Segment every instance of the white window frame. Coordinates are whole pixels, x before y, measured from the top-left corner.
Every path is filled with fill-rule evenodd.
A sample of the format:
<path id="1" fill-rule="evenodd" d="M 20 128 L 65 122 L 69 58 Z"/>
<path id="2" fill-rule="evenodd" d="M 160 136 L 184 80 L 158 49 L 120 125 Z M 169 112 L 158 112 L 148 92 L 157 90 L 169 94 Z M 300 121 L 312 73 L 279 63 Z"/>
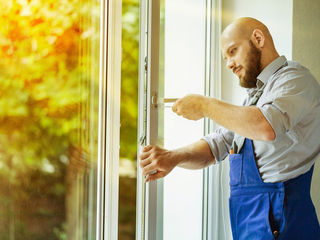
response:
<path id="1" fill-rule="evenodd" d="M 160 44 L 159 40 L 160 30 L 160 4 L 161 0 L 148 0 L 140 2 L 140 34 L 139 79 L 139 99 L 138 103 L 139 108 L 138 137 L 138 153 L 140 153 L 144 145 L 151 144 L 157 144 L 158 138 L 158 108 L 154 105 L 152 101 L 158 101 L 153 97 L 158 95 L 159 71 L 159 50 Z M 140 170 L 139 161 L 137 161 L 137 208 L 136 235 L 136 239 L 142 240 L 146 239 L 159 240 L 163 240 L 163 181 L 161 180 L 144 183 L 144 178 Z"/>
<path id="2" fill-rule="evenodd" d="M 222 239 L 227 240 L 232 239 L 232 235 L 230 229 L 228 207 L 228 203 L 229 187 L 227 179 L 228 179 L 228 166 L 225 160 L 223 163 L 204 169 L 204 178 L 203 229 L 203 240 L 215 240 Z M 222 79 L 221 75 L 223 66 L 222 61 L 220 42 L 220 38 L 222 31 L 222 0 L 207 0 L 207 26 L 206 37 L 207 41 L 206 76 L 206 90 L 205 94 L 218 99 L 222 99 Z M 204 131 L 204 135 L 211 133 L 219 126 L 212 121 L 206 118 Z"/>
<path id="3" fill-rule="evenodd" d="M 207 7 L 206 12 L 206 43 L 205 86 L 205 95 L 221 99 L 221 60 L 220 45 L 221 23 L 221 8 L 222 0 L 207 0 L 206 3 Z M 217 226 L 217 222 L 222 221 L 216 217 L 218 217 L 218 213 L 219 203 L 218 199 L 220 193 L 219 188 L 216 187 L 220 182 L 219 174 L 220 170 L 220 166 L 211 166 L 203 170 L 203 201 L 202 240 L 219 239 L 217 233 L 219 230 Z M 204 136 L 214 131 L 218 127 L 214 122 L 207 118 L 204 120 Z"/>
<path id="4" fill-rule="evenodd" d="M 101 4 L 100 75 L 99 139 L 98 180 L 97 221 L 96 240 L 113 240 L 118 238 L 118 225 L 119 157 L 120 116 L 121 64 L 121 0 L 102 0 Z M 139 139 L 138 154 L 145 144 L 157 144 L 158 138 L 157 126 L 159 110 L 153 106 L 153 96 L 157 95 L 159 79 L 160 43 L 159 39 L 160 31 L 160 12 L 161 0 L 141 0 L 140 5 L 140 31 L 139 98 Z M 221 239 L 232 239 L 230 228 L 228 224 L 227 208 L 228 186 L 226 179 L 228 164 L 222 164 L 204 169 L 203 180 L 203 203 L 202 240 Z M 161 180 L 145 184 L 138 162 L 137 189 L 137 211 L 136 240 L 163 240 L 163 181 Z M 206 46 L 205 95 L 221 99 L 221 74 L 222 64 L 219 40 L 221 34 L 222 14 L 222 0 L 206 0 Z M 217 126 L 211 121 L 205 120 L 204 134 L 212 132 Z"/>
<path id="5" fill-rule="evenodd" d="M 158 109 L 152 107 L 152 95 L 158 94 L 159 72 L 159 54 L 160 44 L 159 40 L 160 28 L 160 12 L 161 0 L 148 0 L 140 2 L 140 37 L 139 92 L 139 114 L 138 135 L 139 139 L 138 154 L 144 145 L 151 144 L 157 144 L 158 136 Z M 203 170 L 203 203 L 202 240 L 221 239 L 232 239 L 228 226 L 225 223 L 226 212 L 225 204 L 228 186 L 224 180 L 227 170 L 225 165 L 218 165 Z M 137 213 L 136 236 L 137 240 L 163 240 L 163 181 L 161 180 L 145 184 L 139 165 L 139 160 L 137 166 L 138 170 L 137 185 Z M 205 95 L 221 99 L 221 56 L 220 41 L 222 17 L 222 0 L 206 0 L 206 51 L 205 55 L 206 59 L 205 72 Z M 204 122 L 204 135 L 209 133 L 217 128 L 216 124 L 207 118 Z"/>
<path id="6" fill-rule="evenodd" d="M 101 0 L 100 30 L 100 53 L 99 112 L 99 126 L 98 149 L 97 209 L 96 230 L 96 240 L 113 240 L 118 238 L 118 204 L 119 182 L 119 148 L 120 126 L 120 104 L 121 82 L 121 31 L 122 0 Z"/>

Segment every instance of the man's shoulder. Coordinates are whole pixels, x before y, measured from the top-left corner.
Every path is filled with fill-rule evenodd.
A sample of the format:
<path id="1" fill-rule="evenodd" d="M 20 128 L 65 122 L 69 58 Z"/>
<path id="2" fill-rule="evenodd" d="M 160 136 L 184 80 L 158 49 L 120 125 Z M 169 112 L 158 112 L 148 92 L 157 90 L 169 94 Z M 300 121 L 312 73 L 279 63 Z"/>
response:
<path id="1" fill-rule="evenodd" d="M 309 70 L 298 62 L 296 61 L 287 61 L 287 64 L 277 72 L 278 75 L 293 74 L 303 74 L 309 72 Z"/>
<path id="2" fill-rule="evenodd" d="M 309 69 L 301 64 L 297 61 L 287 61 L 286 67 L 285 65 L 282 72 L 281 70 L 280 73 L 283 72 L 297 72 L 306 73 L 310 73 Z"/>
<path id="3" fill-rule="evenodd" d="M 278 83 L 275 85 L 282 84 L 288 82 L 292 83 L 294 82 L 298 83 L 303 82 L 303 84 L 307 84 L 308 82 L 312 82 L 317 85 L 319 85 L 317 81 L 309 70 L 309 69 L 299 63 L 300 62 L 294 61 L 287 61 L 287 64 L 277 71 L 272 77 L 270 82 L 273 82 L 273 84 Z"/>
<path id="4" fill-rule="evenodd" d="M 320 94 L 320 87 L 319 83 L 308 69 L 296 61 L 287 61 L 287 64 L 279 70 L 270 78 L 266 87 L 266 92 L 275 92 L 276 96 L 278 94 L 286 93 L 297 94 L 303 92 L 311 97 L 315 97 L 319 98 Z"/>

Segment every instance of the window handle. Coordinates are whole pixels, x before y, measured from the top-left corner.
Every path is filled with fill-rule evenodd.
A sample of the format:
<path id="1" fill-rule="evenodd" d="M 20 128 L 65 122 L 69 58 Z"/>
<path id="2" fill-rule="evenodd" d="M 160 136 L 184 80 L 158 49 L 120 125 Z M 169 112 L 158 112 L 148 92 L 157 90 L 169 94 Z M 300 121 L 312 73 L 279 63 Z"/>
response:
<path id="1" fill-rule="evenodd" d="M 164 98 L 163 101 L 163 103 L 172 103 L 176 102 L 179 98 Z"/>
<path id="2" fill-rule="evenodd" d="M 176 102 L 179 98 L 158 98 L 157 94 L 155 94 L 151 96 L 151 105 L 153 108 L 157 108 L 161 106 L 166 107 L 170 107 L 172 106 L 167 106 L 164 104 L 168 103 L 172 103 Z"/>

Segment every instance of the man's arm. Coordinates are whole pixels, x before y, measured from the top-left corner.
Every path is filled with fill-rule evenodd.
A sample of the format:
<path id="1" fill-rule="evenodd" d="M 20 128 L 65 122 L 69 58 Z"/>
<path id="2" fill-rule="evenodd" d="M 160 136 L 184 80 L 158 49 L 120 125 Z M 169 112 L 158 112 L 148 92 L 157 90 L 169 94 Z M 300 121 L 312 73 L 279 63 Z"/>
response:
<path id="1" fill-rule="evenodd" d="M 254 140 L 271 141 L 275 140 L 275 132 L 258 107 L 252 106 L 238 106 L 234 105 L 212 98 L 205 97 L 203 105 L 204 105 L 205 116 L 213 120 L 218 124 L 223 126 L 228 129 L 239 134 L 240 135 Z"/>
<path id="2" fill-rule="evenodd" d="M 186 118 L 193 120 L 197 120 L 204 117 L 208 117 L 220 125 L 240 135 L 254 140 L 273 141 L 275 138 L 275 132 L 260 110 L 254 106 L 237 106 L 212 98 L 199 95 L 187 95 L 187 96 L 178 100 L 172 107 L 173 111 Z"/>
<path id="3" fill-rule="evenodd" d="M 198 141 L 185 147 L 174 150 L 167 150 L 162 148 L 158 146 L 150 145 L 145 147 L 140 155 L 140 166 L 141 166 L 143 175 L 147 176 L 145 180 L 146 182 L 150 180 L 155 180 L 163 177 L 170 173 L 173 168 L 177 166 L 189 169 L 199 169 L 204 168 L 210 165 L 215 163 L 215 159 L 211 152 L 210 148 L 207 142 L 203 140 Z M 154 171 L 158 171 L 156 173 L 148 175 L 150 173 Z"/>

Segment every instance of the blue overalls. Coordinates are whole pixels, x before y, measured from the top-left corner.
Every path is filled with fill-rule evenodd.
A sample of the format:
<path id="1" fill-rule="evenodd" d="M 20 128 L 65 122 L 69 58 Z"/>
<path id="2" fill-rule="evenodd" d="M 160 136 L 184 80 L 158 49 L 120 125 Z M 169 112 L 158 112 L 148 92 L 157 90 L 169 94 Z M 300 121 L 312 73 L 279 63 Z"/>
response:
<path id="1" fill-rule="evenodd" d="M 320 240 L 320 227 L 310 195 L 310 189 L 313 167 L 308 172 L 288 181 L 275 183 L 264 183 L 261 178 L 257 167 L 254 155 L 252 140 L 245 139 L 243 147 L 238 154 L 229 154 L 230 166 L 230 190 L 231 190 L 229 202 L 230 210 L 230 216 L 233 238 L 235 240 L 272 240 L 276 239 L 293 240 Z"/>

